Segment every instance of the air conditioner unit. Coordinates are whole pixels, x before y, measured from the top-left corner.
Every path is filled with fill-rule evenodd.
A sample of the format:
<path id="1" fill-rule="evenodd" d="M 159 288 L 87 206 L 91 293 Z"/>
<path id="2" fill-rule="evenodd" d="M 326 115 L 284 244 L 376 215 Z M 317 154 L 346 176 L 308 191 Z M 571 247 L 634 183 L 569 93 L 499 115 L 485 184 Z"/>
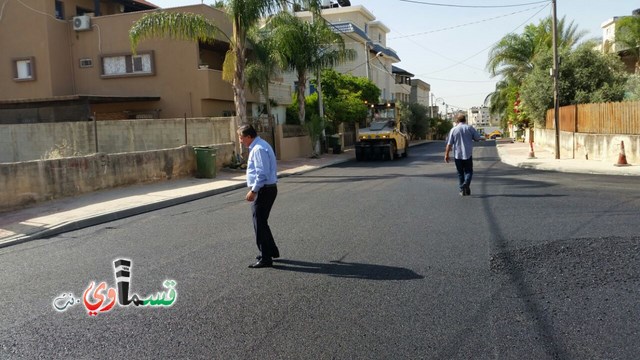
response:
<path id="1" fill-rule="evenodd" d="M 82 15 L 80 16 L 75 16 L 73 19 L 73 29 L 76 31 L 83 31 L 90 30 L 91 26 L 91 23 L 90 16 L 86 15 Z"/>

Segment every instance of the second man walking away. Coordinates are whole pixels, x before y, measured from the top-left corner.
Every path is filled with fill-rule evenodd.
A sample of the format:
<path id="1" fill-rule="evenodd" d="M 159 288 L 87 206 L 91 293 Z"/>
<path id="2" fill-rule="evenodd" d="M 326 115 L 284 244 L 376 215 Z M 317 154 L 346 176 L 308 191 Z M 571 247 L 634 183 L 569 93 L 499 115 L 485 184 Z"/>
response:
<path id="1" fill-rule="evenodd" d="M 473 127 L 466 124 L 466 114 L 458 114 L 456 117 L 456 125 L 451 130 L 447 139 L 444 160 L 447 164 L 450 159 L 449 152 L 453 149 L 454 160 L 459 180 L 459 188 L 461 197 L 471 195 L 470 186 L 473 174 L 473 162 L 472 158 L 473 148 L 473 141 L 478 141 L 481 139 L 480 135 Z"/>

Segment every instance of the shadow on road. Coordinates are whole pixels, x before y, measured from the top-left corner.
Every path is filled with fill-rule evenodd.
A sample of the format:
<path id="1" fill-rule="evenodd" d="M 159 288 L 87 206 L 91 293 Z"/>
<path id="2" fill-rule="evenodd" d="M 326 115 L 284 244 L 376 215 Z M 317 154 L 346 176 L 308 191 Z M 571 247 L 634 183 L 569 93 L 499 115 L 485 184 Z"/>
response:
<path id="1" fill-rule="evenodd" d="M 372 280 L 412 280 L 423 279 L 424 277 L 409 269 L 391 266 L 370 264 L 354 263 L 339 261 L 331 261 L 328 263 L 319 263 L 295 260 L 288 260 L 284 259 L 275 261 L 273 267 L 276 269 L 282 270 L 325 275 L 336 277 Z"/>
<path id="2" fill-rule="evenodd" d="M 479 195 L 477 196 L 473 195 L 473 197 L 481 198 L 502 197 L 528 198 L 534 198 L 555 197 L 564 197 L 569 195 L 565 195 L 543 194 L 499 194 L 497 195 Z"/>

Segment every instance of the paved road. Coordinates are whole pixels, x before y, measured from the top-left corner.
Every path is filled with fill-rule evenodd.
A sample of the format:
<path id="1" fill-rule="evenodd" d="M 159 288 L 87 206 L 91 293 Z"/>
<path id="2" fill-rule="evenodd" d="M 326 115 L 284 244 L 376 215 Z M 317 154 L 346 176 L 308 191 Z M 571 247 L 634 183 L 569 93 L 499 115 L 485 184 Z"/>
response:
<path id="1" fill-rule="evenodd" d="M 348 359 L 424 358 L 429 359 L 634 359 L 639 352 L 640 227 L 636 221 L 640 206 L 640 191 L 634 178 L 533 172 L 500 164 L 491 141 L 476 149 L 476 174 L 471 197 L 458 197 L 453 165 L 442 164 L 442 148 L 433 144 L 413 148 L 409 158 L 390 162 L 350 162 L 282 180 L 271 222 L 283 256 L 274 269 L 247 269 L 255 254 L 249 208 L 240 190 L 54 237 L 0 249 L 1 295 L 0 358 L 146 358 L 153 357 L 237 359 Z M 93 280 L 115 287 L 112 261 L 121 257 L 132 259 L 131 291 L 143 297 L 162 291 L 165 279 L 176 280 L 177 299 L 172 306 L 120 307 L 90 317 L 81 301 L 58 313 L 53 306 L 54 299 L 70 293 L 78 300 Z"/>

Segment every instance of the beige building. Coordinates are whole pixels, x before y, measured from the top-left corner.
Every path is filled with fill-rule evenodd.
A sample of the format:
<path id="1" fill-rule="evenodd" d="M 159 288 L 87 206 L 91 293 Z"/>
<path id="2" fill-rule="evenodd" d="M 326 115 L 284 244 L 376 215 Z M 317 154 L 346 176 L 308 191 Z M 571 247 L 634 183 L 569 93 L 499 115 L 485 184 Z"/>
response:
<path id="1" fill-rule="evenodd" d="M 408 103 L 410 102 L 412 87 L 412 80 L 413 74 L 405 70 L 395 66 L 392 66 L 392 73 L 394 74 L 395 82 L 395 89 L 392 95 L 392 102 L 401 102 Z"/>
<path id="2" fill-rule="evenodd" d="M 392 69 L 393 64 L 401 61 L 394 50 L 386 46 L 386 36 L 390 30 L 381 22 L 376 20 L 375 16 L 362 5 L 341 7 L 332 7 L 323 9 L 321 13 L 323 18 L 330 23 L 334 30 L 342 35 L 347 48 L 355 50 L 357 59 L 338 65 L 334 69 L 338 72 L 366 78 L 372 81 L 381 91 L 380 102 L 393 102 L 396 89 L 395 83 L 395 76 Z M 312 20 L 312 14 L 307 11 L 295 13 L 297 16 L 308 21 Z M 292 85 L 295 80 L 293 74 L 287 74 L 288 78 Z"/>
<path id="3" fill-rule="evenodd" d="M 229 116 L 235 113 L 232 88 L 229 83 L 222 80 L 222 64 L 229 45 L 223 36 L 211 44 L 172 40 L 144 40 L 133 55 L 127 34 L 133 23 L 148 11 L 154 11 L 155 6 L 145 1 L 99 0 L 32 0 L 27 3 L 20 1 L 6 1 L 0 12 L 0 63 L 4 64 L 0 69 L 0 123 L 52 122 L 86 120 L 94 116 L 98 119 L 166 118 L 216 116 Z M 227 15 L 207 4 L 165 9 L 174 12 L 189 12 L 201 14 L 217 23 L 229 37 L 232 31 Z M 274 82 L 270 95 L 280 104 L 288 105 L 291 101 L 290 87 Z M 258 109 L 259 97 L 247 91 L 249 114 Z"/>
<path id="4" fill-rule="evenodd" d="M 409 102 L 413 103 L 417 103 L 429 108 L 431 104 L 430 103 L 430 84 L 423 81 L 419 79 L 411 79 L 411 92 Z"/>
<path id="5" fill-rule="evenodd" d="M 601 26 L 603 34 L 602 38 L 602 42 L 600 45 L 600 51 L 608 53 L 617 53 L 625 64 L 628 72 L 634 73 L 635 69 L 636 57 L 633 53 L 628 51 L 628 49 L 622 47 L 615 42 L 615 35 L 617 28 L 617 24 L 620 19 L 625 17 L 623 16 L 617 16 L 604 21 Z M 633 12 L 633 16 L 640 16 L 640 9 L 638 9 Z"/>

